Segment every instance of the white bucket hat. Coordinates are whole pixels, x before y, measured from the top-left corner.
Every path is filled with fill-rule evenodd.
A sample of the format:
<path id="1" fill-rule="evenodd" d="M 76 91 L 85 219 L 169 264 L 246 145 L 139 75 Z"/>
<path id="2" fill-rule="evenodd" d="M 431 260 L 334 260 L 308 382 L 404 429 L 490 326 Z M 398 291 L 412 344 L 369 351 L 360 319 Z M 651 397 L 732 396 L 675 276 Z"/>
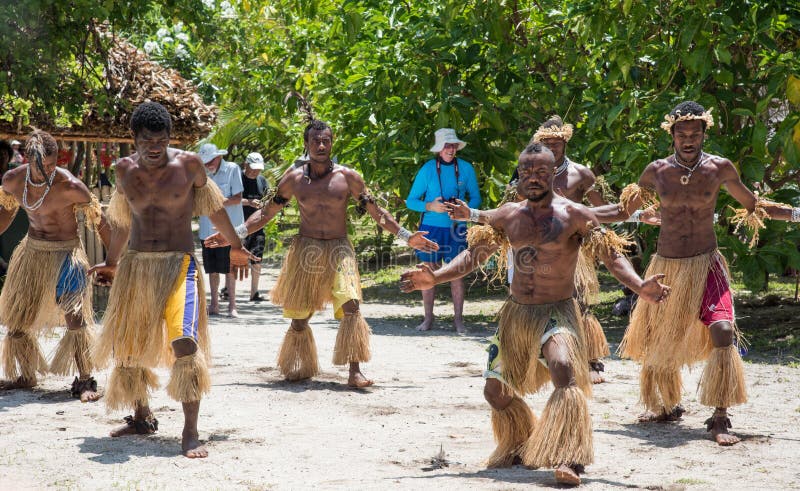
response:
<path id="1" fill-rule="evenodd" d="M 228 154 L 227 150 L 219 150 L 215 144 L 211 143 L 206 143 L 201 146 L 198 152 L 198 154 L 203 164 L 207 164 L 217 156 L 223 156 Z"/>
<path id="2" fill-rule="evenodd" d="M 12 142 L 10 144 L 11 146 L 16 145 L 21 145 L 21 143 L 17 140 L 12 140 Z"/>
<path id="3" fill-rule="evenodd" d="M 448 128 L 440 128 L 435 133 L 435 145 L 429 150 L 433 153 L 440 153 L 444 148 L 445 144 L 452 143 L 458 144 L 458 150 L 463 149 L 467 143 L 459 139 L 454 129 Z"/>
<path id="4" fill-rule="evenodd" d="M 257 170 L 261 170 L 265 169 L 263 157 L 260 153 L 256 152 L 251 152 L 253 153 L 248 154 L 245 161 L 248 166 L 252 169 Z"/>

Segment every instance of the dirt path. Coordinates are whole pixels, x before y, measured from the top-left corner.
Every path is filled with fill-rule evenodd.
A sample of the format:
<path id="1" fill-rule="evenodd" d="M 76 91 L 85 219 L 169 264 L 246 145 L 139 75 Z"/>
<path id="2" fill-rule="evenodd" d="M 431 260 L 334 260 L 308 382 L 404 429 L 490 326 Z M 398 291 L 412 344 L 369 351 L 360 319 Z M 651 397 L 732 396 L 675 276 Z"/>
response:
<path id="1" fill-rule="evenodd" d="M 422 334 L 413 331 L 422 309 L 366 303 L 362 308 L 373 329 L 373 362 L 364 369 L 379 385 L 363 393 L 345 389 L 346 371 L 330 365 L 337 324 L 329 311 L 312 318 L 323 374 L 315 381 L 293 384 L 283 382 L 273 365 L 287 323 L 269 303 L 240 302 L 241 319 L 212 318 L 214 390 L 201 406 L 200 437 L 208 442 L 211 458 L 194 462 L 178 455 L 182 416 L 179 405 L 158 390 L 150 404 L 161 423 L 158 436 L 109 439 L 108 432 L 125 414 L 106 414 L 103 404 L 81 404 L 66 397 L 66 380 L 49 375 L 35 391 L 0 394 L 0 489 L 177 489 L 191 486 L 232 489 L 304 489 L 309 487 L 360 489 L 521 489 L 533 486 L 554 487 L 551 471 L 532 471 L 521 467 L 487 471 L 481 464 L 493 448 L 488 406 L 482 398 L 485 329 L 462 338 L 441 329 Z M 612 359 L 605 364 L 611 382 L 597 387 L 590 408 L 593 414 L 595 463 L 587 468 L 584 489 L 640 488 L 653 489 L 800 489 L 800 398 L 800 368 L 746 363 L 750 402 L 732 412 L 733 428 L 745 441 L 732 448 L 719 448 L 706 439 L 703 422 L 711 412 L 697 403 L 695 388 L 701 370 L 685 371 L 685 405 L 689 411 L 680 424 L 635 425 L 638 392 L 636 364 Z M 536 414 L 540 414 L 550 388 L 527 399 Z M 469 305 L 469 311 L 496 311 L 497 302 Z M 443 449 L 448 466 L 440 468 L 432 460 Z M 276 270 L 265 270 L 262 286 L 272 284 Z M 45 340 L 46 350 L 54 349 L 57 338 Z M 104 387 L 109 372 L 101 372 L 97 378 Z M 163 385 L 168 372 L 158 370 Z"/>

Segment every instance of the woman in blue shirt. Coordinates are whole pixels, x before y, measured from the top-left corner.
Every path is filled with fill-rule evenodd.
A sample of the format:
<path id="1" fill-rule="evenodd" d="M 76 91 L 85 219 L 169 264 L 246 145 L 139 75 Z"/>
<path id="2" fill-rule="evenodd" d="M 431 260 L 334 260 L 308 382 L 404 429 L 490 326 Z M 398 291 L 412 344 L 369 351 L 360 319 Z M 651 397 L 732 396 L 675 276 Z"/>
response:
<path id="1" fill-rule="evenodd" d="M 457 198 L 468 202 L 471 209 L 479 207 L 481 200 L 476 174 L 471 164 L 456 157 L 457 151 L 463 149 L 466 144 L 457 137 L 455 130 L 448 128 L 440 128 L 435 133 L 435 145 L 429 150 L 437 156 L 424 164 L 417 174 L 406 202 L 408 209 L 422 213 L 422 218 L 419 230 L 428 232 L 427 238 L 439 244 L 439 250 L 432 253 L 416 251 L 418 259 L 434 268 L 438 268 L 442 262 L 449 262 L 467 247 L 466 240 L 466 222 L 451 220 L 446 211 L 444 203 Z M 454 324 L 458 333 L 466 332 L 463 321 L 464 283 L 462 278 L 451 282 L 451 291 L 454 308 Z M 429 330 L 433 324 L 434 289 L 422 291 L 424 310 L 424 320 L 416 329 L 422 331 Z"/>

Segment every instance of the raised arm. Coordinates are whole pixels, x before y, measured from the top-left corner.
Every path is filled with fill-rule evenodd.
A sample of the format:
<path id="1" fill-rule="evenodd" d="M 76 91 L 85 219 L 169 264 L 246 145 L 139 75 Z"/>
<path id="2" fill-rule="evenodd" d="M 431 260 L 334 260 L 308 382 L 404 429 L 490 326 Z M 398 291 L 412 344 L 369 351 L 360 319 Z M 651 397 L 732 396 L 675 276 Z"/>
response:
<path id="1" fill-rule="evenodd" d="M 450 202 L 444 203 L 450 218 L 453 220 L 470 221 L 483 224 L 494 225 L 496 221 L 496 217 L 501 213 L 499 208 L 490 210 L 479 210 L 472 208 L 462 200 L 456 199 L 454 203 Z"/>
<path id="2" fill-rule="evenodd" d="M 495 253 L 500 245 L 488 239 L 470 244 L 469 248 L 463 251 L 452 260 L 436 271 L 426 264 L 418 264 L 416 270 L 411 270 L 402 274 L 400 284 L 401 290 L 406 293 L 417 290 L 427 290 L 438 284 L 448 282 L 462 277 L 473 271 Z"/>
<path id="3" fill-rule="evenodd" d="M 386 210 L 378 205 L 375 199 L 370 193 L 363 179 L 358 173 L 350 169 L 345 170 L 350 193 L 353 198 L 357 201 L 357 209 L 361 213 L 368 212 L 380 227 L 390 233 L 399 237 L 407 242 L 409 246 L 422 251 L 433 251 L 438 250 L 438 245 L 424 237 L 428 232 L 420 232 L 412 233 L 399 225 L 392 215 Z"/>
<path id="4" fill-rule="evenodd" d="M 789 205 L 758 199 L 743 183 L 738 173 L 732 163 L 725 158 L 721 165 L 721 175 L 723 179 L 723 184 L 730 195 L 735 199 L 746 209 L 748 213 L 753 213 L 757 206 L 766 212 L 769 218 L 774 219 L 788 221 L 800 221 L 800 211 L 796 211 Z"/>
<path id="5" fill-rule="evenodd" d="M 619 203 L 592 207 L 591 210 L 600 223 L 611 223 L 625 221 L 637 210 L 644 204 L 648 207 L 653 204 L 654 198 L 649 198 L 648 196 L 654 195 L 655 185 L 655 168 L 651 162 L 640 177 L 638 184 L 626 186 L 621 195 Z"/>
<path id="6" fill-rule="evenodd" d="M 668 295 L 670 288 L 657 281 L 664 278 L 663 274 L 654 275 L 644 280 L 638 275 L 623 253 L 624 248 L 632 242 L 610 230 L 602 227 L 590 211 L 586 210 L 580 218 L 579 232 L 584 238 L 585 246 L 591 255 L 601 260 L 612 274 L 622 283 L 648 302 L 659 303 L 664 301 Z"/>
<path id="7" fill-rule="evenodd" d="M 242 239 L 255 232 L 261 229 L 281 210 L 287 206 L 294 194 L 294 182 L 293 174 L 298 171 L 295 169 L 290 169 L 284 173 L 275 191 L 268 193 L 262 201 L 262 206 L 248 218 L 244 224 L 236 227 L 235 232 L 238 237 Z M 230 244 L 227 240 L 221 233 L 216 233 L 205 239 L 204 244 L 208 247 L 222 247 Z"/>

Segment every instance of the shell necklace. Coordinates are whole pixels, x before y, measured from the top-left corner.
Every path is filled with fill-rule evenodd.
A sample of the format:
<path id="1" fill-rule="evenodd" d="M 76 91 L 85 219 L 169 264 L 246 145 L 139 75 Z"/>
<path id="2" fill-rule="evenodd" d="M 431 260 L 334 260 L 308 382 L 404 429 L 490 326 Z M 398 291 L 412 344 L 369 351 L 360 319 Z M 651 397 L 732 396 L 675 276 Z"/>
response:
<path id="1" fill-rule="evenodd" d="M 31 166 L 29 165 L 26 171 L 26 183 L 23 191 L 22 202 L 23 206 L 30 211 L 34 211 L 41 207 L 52 186 L 58 167 L 56 166 L 50 174 L 49 176 L 45 176 L 46 181 L 39 183 L 33 182 L 31 178 Z M 28 186 L 29 184 L 34 187 L 41 187 L 47 184 L 47 187 L 44 191 L 41 197 L 32 204 L 28 204 Z"/>
<path id="2" fill-rule="evenodd" d="M 689 172 L 688 174 L 680 176 L 680 183 L 685 186 L 689 184 L 691 178 L 693 173 L 704 161 L 707 156 L 708 155 L 701 151 L 701 153 L 697 161 L 691 166 L 687 165 L 680 161 L 676 151 L 674 154 L 674 160 L 672 163 L 674 166 L 679 167 Z"/>
<path id="3" fill-rule="evenodd" d="M 556 177 L 562 174 L 568 169 L 570 162 L 570 160 L 565 156 L 562 164 L 556 168 L 555 175 Z"/>

